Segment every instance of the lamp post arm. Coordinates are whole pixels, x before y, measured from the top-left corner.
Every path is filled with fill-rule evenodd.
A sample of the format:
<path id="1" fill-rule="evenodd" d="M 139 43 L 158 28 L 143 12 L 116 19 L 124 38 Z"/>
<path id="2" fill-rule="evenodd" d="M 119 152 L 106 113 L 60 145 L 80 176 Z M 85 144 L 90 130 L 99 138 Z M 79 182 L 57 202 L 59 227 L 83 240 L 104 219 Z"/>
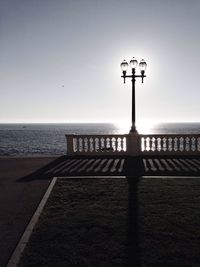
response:
<path id="1" fill-rule="evenodd" d="M 136 78 L 148 77 L 146 75 L 134 75 L 135 79 Z M 134 76 L 132 75 L 125 75 L 124 77 L 124 75 L 120 77 L 125 78 L 132 78 Z"/>

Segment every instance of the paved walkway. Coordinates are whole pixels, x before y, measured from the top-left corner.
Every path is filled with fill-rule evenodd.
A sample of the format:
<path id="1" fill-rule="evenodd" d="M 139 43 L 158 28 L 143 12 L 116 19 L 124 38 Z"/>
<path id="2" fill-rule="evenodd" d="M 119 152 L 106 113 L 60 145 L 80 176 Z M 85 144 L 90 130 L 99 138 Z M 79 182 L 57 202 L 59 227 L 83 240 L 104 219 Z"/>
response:
<path id="1" fill-rule="evenodd" d="M 0 266 L 5 266 L 14 249 L 34 212 L 44 193 L 49 185 L 50 179 L 38 179 L 35 175 L 35 179 L 29 180 L 20 180 L 20 178 L 25 177 L 51 162 L 56 158 L 0 158 Z"/>

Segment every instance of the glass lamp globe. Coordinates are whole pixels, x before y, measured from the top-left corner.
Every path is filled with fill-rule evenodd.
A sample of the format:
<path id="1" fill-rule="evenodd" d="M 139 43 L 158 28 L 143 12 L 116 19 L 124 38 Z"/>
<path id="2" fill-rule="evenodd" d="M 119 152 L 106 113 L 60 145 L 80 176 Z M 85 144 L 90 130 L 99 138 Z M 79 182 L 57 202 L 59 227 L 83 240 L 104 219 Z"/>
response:
<path id="1" fill-rule="evenodd" d="M 140 70 L 144 72 L 146 70 L 147 64 L 144 60 L 143 58 L 139 64 L 139 66 Z"/>
<path id="2" fill-rule="evenodd" d="M 128 67 L 128 62 L 127 64 L 126 60 L 123 60 L 123 61 L 120 66 L 121 66 L 122 71 L 127 71 Z"/>
<path id="3" fill-rule="evenodd" d="M 137 67 L 138 63 L 138 62 L 134 57 L 130 60 L 130 64 L 129 62 L 131 68 L 134 69 Z"/>

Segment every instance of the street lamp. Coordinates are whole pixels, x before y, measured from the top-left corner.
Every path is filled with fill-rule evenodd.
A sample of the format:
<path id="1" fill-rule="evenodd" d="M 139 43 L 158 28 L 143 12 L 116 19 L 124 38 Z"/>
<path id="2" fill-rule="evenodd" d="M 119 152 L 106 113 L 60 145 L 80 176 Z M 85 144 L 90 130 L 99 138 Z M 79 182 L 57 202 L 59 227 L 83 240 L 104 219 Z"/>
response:
<path id="1" fill-rule="evenodd" d="M 145 72 L 147 65 L 143 58 L 139 64 L 139 66 L 141 73 L 141 75 L 136 75 L 135 72 L 136 68 L 138 64 L 138 62 L 134 57 L 130 60 L 129 65 L 124 59 L 120 66 L 122 70 L 123 76 L 121 76 L 124 80 L 124 84 L 126 80 L 126 78 L 132 78 L 132 124 L 131 128 L 130 133 L 137 133 L 136 127 L 135 124 L 135 84 L 136 78 L 142 78 L 142 84 L 145 76 L 146 78 Z M 129 66 L 131 67 L 132 71 L 132 75 L 126 75 L 127 71 L 127 70 Z"/>

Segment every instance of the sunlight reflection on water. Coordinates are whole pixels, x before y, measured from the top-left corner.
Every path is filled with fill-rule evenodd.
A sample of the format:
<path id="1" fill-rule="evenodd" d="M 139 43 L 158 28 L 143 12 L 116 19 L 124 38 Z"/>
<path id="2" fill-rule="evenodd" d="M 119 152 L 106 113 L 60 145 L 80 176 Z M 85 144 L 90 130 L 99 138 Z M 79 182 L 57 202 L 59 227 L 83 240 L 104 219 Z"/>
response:
<path id="1" fill-rule="evenodd" d="M 137 124 L 136 125 L 137 130 L 139 134 L 199 134 L 200 132 L 200 123 L 196 122 L 197 123 L 182 123 L 184 122 L 178 123 L 174 123 L 176 122 L 170 123 L 165 123 L 153 122 L 147 121 L 149 122 L 144 121 Z M 118 134 L 125 134 L 129 133 L 131 126 L 131 124 L 126 122 L 119 123 L 115 124 L 116 129 Z"/>
<path id="2" fill-rule="evenodd" d="M 144 122 L 142 123 L 136 125 L 136 126 L 138 133 L 143 134 L 157 133 L 156 132 L 157 124 L 148 122 Z M 119 122 L 121 123 L 116 123 L 115 126 L 118 132 L 119 133 L 123 134 L 125 133 L 129 133 L 131 126 L 131 124 L 126 122 Z"/>

